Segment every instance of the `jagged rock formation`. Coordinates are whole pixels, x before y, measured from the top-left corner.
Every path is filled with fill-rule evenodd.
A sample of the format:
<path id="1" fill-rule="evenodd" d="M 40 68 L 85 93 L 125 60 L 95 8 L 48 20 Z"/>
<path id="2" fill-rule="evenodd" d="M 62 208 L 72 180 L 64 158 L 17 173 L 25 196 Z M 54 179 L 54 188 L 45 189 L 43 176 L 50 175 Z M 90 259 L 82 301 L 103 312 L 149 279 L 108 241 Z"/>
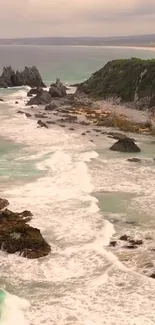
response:
<path id="1" fill-rule="evenodd" d="M 33 227 L 27 224 L 32 218 L 32 213 L 26 210 L 20 213 L 11 211 L 7 209 L 0 211 L 0 249 L 8 253 L 12 254 L 17 252 L 24 257 L 32 259 L 39 258 L 47 255 L 50 253 L 51 249 L 50 245 L 45 241 L 41 234 L 39 229 Z M 4 199 L 0 199 L 0 210 L 10 203 Z"/>
<path id="2" fill-rule="evenodd" d="M 132 103 L 139 108 L 147 108 L 155 107 L 155 60 L 143 60 L 135 58 L 131 58 L 133 59 L 115 60 L 109 62 L 101 69 L 93 74 L 89 79 L 82 83 L 77 86 L 77 92 L 82 92 L 95 99 L 114 99 L 119 98 L 121 102 L 128 103 Z"/>
<path id="3" fill-rule="evenodd" d="M 132 152 L 138 152 L 142 151 L 140 149 L 131 138 L 123 138 L 125 139 L 120 139 L 110 147 L 110 150 L 114 151 L 125 152 L 131 153 Z"/>
<path id="4" fill-rule="evenodd" d="M 38 88 L 33 91 L 28 92 L 27 96 L 32 96 L 35 92 L 36 94 L 36 96 L 31 98 L 28 102 L 26 106 L 37 105 L 51 104 L 52 97 L 53 98 L 62 98 L 66 96 L 67 95 L 66 91 L 66 87 L 63 85 L 59 79 L 57 79 L 56 82 L 51 85 L 49 91 L 43 90 L 42 88 Z M 49 107 L 51 107 L 50 105 Z"/>
<path id="5" fill-rule="evenodd" d="M 21 86 L 40 87 L 46 87 L 42 80 L 42 79 L 38 70 L 35 66 L 31 67 L 24 67 L 26 68 L 22 71 L 21 72 L 17 71 L 15 72 L 10 65 L 9 67 L 4 67 L 2 75 L 0 77 L 0 88 L 14 87 Z"/>

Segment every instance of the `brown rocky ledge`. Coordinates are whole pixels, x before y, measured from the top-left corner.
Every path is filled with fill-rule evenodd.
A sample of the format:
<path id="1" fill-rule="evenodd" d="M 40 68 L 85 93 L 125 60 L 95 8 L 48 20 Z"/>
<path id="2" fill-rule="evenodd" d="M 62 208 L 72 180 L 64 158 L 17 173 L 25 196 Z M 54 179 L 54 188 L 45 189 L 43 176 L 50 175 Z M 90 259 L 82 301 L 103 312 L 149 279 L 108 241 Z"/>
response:
<path id="1" fill-rule="evenodd" d="M 14 212 L 7 209 L 0 211 L 0 244 L 1 250 L 11 254 L 18 253 L 22 256 L 31 259 L 39 258 L 47 255 L 50 253 L 51 249 L 50 245 L 45 241 L 41 234 L 39 229 L 33 227 L 27 224 L 32 218 L 32 213 L 26 210 L 20 213 Z M 6 199 L 0 199 L 0 209 L 4 209 L 9 203 Z"/>

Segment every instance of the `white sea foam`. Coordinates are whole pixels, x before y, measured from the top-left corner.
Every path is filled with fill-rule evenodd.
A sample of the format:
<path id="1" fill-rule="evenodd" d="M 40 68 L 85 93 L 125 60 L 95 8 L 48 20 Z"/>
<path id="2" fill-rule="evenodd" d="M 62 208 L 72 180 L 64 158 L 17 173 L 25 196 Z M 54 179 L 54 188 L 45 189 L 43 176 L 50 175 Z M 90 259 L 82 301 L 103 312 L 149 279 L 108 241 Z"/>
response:
<path id="1" fill-rule="evenodd" d="M 30 305 L 26 299 L 20 298 L 19 297 L 9 293 L 6 291 L 2 289 L 0 289 L 1 293 L 3 293 L 4 297 L 3 296 L 3 301 L 0 301 L 0 324 L 3 325 L 15 325 L 17 324 L 28 325 L 29 323 L 25 316 L 25 312 L 27 311 L 30 306 Z"/>

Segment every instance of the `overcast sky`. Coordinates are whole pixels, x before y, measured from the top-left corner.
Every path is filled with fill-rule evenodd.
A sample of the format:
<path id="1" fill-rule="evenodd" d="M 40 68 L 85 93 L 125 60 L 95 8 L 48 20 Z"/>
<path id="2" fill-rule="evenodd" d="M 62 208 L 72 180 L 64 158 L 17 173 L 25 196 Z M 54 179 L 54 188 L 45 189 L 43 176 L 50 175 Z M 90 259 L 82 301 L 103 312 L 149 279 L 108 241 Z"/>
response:
<path id="1" fill-rule="evenodd" d="M 155 0 L 0 0 L 0 38 L 11 37 L 24 37 L 47 36 L 110 36 L 121 35 L 142 34 L 155 33 Z"/>

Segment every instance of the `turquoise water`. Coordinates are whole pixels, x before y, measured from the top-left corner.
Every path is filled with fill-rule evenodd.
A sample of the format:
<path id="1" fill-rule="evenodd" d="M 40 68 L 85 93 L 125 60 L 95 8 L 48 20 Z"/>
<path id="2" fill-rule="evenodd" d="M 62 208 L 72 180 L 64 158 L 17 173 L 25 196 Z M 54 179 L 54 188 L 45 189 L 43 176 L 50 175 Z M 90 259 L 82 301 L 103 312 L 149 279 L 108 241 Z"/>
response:
<path id="1" fill-rule="evenodd" d="M 100 68 L 104 65 L 110 60 L 121 58 L 125 58 L 138 57 L 146 59 L 155 58 L 155 52 L 146 50 L 129 49 L 119 48 L 86 47 L 76 47 L 64 46 L 60 47 L 54 46 L 0 46 L 0 70 L 2 71 L 3 65 L 12 65 L 13 68 L 18 69 L 22 69 L 26 65 L 30 66 L 35 65 L 39 70 L 45 82 L 49 83 L 54 80 L 58 77 L 67 82 L 72 83 L 84 80 L 90 76 L 94 72 Z"/>

